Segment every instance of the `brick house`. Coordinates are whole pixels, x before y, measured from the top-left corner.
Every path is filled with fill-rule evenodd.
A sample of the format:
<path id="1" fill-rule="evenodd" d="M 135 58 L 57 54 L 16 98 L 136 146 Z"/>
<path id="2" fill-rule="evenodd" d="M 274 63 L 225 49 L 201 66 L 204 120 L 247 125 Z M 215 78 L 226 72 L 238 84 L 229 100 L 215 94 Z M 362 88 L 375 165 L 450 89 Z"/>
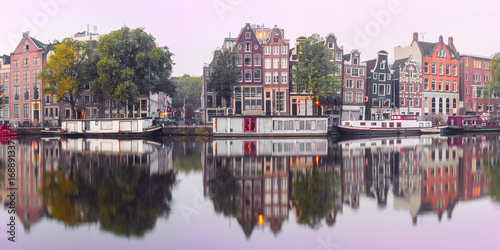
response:
<path id="1" fill-rule="evenodd" d="M 460 113 L 471 115 L 479 115 L 485 112 L 489 112 L 497 116 L 500 112 L 500 96 L 493 96 L 489 98 L 485 96 L 485 84 L 489 81 L 493 80 L 489 69 L 491 61 L 490 58 L 481 56 L 462 54 L 460 57 L 460 72 L 459 76 L 460 88 L 460 99 L 463 103 L 463 112 Z"/>

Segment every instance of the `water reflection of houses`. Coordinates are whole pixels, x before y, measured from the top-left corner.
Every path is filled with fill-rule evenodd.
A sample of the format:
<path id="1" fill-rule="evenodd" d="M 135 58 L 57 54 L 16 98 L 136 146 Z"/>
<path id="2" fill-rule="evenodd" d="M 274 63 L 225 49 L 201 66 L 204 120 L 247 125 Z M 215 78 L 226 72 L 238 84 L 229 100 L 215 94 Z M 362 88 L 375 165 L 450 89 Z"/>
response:
<path id="1" fill-rule="evenodd" d="M 172 148 L 164 148 L 158 143 L 141 140 L 133 140 L 125 141 L 104 139 L 66 139 L 53 138 L 38 140 L 17 140 L 15 152 L 17 192 L 16 212 L 26 231 L 44 216 L 49 215 L 50 209 L 45 210 L 44 200 L 41 194 L 44 174 L 48 172 L 60 169 L 65 170 L 75 170 L 82 171 L 82 175 L 91 182 L 92 170 L 96 168 L 110 168 L 122 164 L 139 166 L 145 168 L 147 167 L 150 174 L 168 172 L 172 167 Z M 0 145 L 0 159 L 2 163 L 7 162 L 7 145 Z M 4 175 L 1 196 L 3 200 L 6 196 L 6 185 L 8 176 Z M 5 205 L 5 200 L 1 201 Z"/>
<path id="2" fill-rule="evenodd" d="M 280 232 L 282 222 L 288 219 L 289 205 L 293 187 L 289 183 L 314 165 L 326 164 L 326 157 L 328 153 L 328 143 L 326 139 L 243 139 L 241 140 L 215 140 L 207 145 L 204 151 L 204 183 L 206 195 L 217 195 L 208 183 L 218 176 L 217 172 L 227 171 L 235 178 L 236 184 L 235 207 L 237 211 L 236 216 L 246 235 L 249 236 L 256 226 L 268 224 L 274 233 Z"/>

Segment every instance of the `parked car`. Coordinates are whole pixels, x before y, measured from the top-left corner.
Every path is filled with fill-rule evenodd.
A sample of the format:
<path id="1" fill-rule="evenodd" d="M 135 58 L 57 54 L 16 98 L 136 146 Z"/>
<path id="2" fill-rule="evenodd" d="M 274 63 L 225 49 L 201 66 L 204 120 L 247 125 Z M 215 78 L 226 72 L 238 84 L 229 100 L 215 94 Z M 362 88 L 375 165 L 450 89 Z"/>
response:
<path id="1" fill-rule="evenodd" d="M 155 118 L 153 121 L 153 125 L 161 125 L 163 126 L 176 125 L 177 127 L 178 123 L 178 122 L 172 119 L 168 118 Z"/>

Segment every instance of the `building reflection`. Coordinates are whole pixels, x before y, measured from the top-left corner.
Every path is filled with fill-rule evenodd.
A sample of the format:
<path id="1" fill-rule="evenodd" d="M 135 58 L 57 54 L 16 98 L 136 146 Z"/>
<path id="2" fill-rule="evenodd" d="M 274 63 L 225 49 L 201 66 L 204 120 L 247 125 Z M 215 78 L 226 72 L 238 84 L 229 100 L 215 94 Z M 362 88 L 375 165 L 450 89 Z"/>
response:
<path id="1" fill-rule="evenodd" d="M 77 226 L 83 223 L 100 222 L 101 229 L 118 235 L 139 237 L 152 228 L 157 217 L 168 212 L 172 188 L 175 183 L 175 174 L 172 170 L 172 149 L 156 142 L 141 140 L 86 139 L 53 139 L 17 140 L 15 158 L 18 190 L 16 212 L 25 229 L 29 231 L 42 217 L 58 220 L 69 226 Z M 0 145 L 0 158 L 2 163 L 7 162 L 7 145 Z M 7 176 L 3 175 L 2 198 L 5 198 Z M 137 222 L 141 215 L 138 210 L 146 210 L 147 217 Z M 124 195 L 127 191 L 127 201 L 115 198 Z M 119 209 L 135 210 L 125 215 Z M 143 199 L 144 194 L 149 194 L 149 198 Z M 158 203 L 152 199 L 159 199 Z M 140 208 L 146 205 L 150 207 Z"/>
<path id="2" fill-rule="evenodd" d="M 210 183 L 219 178 L 222 171 L 234 182 L 234 199 L 224 199 L 234 211 L 224 215 L 236 217 L 248 238 L 254 229 L 268 226 L 275 234 L 279 232 L 284 221 L 289 219 L 289 211 L 294 215 L 297 222 L 314 228 L 323 222 L 329 225 L 334 225 L 337 215 L 342 213 L 344 204 L 351 209 L 359 209 L 361 205 L 361 197 L 372 198 L 381 209 L 387 208 L 389 196 L 393 196 L 393 205 L 395 210 L 409 211 L 413 224 L 417 224 L 418 216 L 435 216 L 438 221 L 444 216 L 451 219 L 453 211 L 460 201 L 464 202 L 488 195 L 491 182 L 486 168 L 488 164 L 497 164 L 498 141 L 499 135 L 462 137 L 423 136 L 419 137 L 364 139 L 352 140 L 335 143 L 319 139 L 315 140 L 283 139 L 216 140 L 205 144 L 203 159 L 205 195 L 216 202 L 221 193 L 214 190 Z M 325 176 L 317 178 L 316 172 L 333 174 L 327 189 L 318 191 L 316 196 L 304 191 L 310 189 L 308 179 L 317 182 Z M 323 203 L 329 203 L 326 213 L 312 200 L 323 193 L 328 195 L 322 197 Z M 303 194 L 315 197 L 304 201 Z M 301 208 L 301 204 L 308 203 L 308 209 Z M 221 202 L 216 207 L 220 209 Z"/>
<path id="3" fill-rule="evenodd" d="M 300 214 L 308 215 L 308 211 L 302 210 L 298 212 L 304 205 L 316 205 L 306 203 L 298 204 L 299 199 L 293 197 L 299 190 L 294 190 L 292 183 L 304 181 L 307 186 L 307 180 L 313 176 L 311 169 L 321 169 L 321 173 L 329 172 L 333 174 L 333 170 L 328 163 L 328 139 L 251 139 L 249 140 L 215 140 L 211 143 L 207 143 L 204 152 L 204 183 L 205 195 L 211 197 L 215 204 L 220 200 L 222 195 L 228 193 L 213 189 L 222 185 L 213 186 L 213 182 L 221 176 L 221 172 L 227 173 L 235 182 L 234 204 L 225 204 L 230 207 L 234 205 L 234 214 L 248 238 L 257 226 L 261 227 L 268 225 L 275 234 L 279 232 L 284 221 L 289 219 L 289 207 L 297 215 L 296 220 L 301 223 Z M 334 219 L 333 208 L 325 212 L 325 216 Z M 324 193 L 332 197 L 335 192 L 332 187 L 330 191 Z"/>

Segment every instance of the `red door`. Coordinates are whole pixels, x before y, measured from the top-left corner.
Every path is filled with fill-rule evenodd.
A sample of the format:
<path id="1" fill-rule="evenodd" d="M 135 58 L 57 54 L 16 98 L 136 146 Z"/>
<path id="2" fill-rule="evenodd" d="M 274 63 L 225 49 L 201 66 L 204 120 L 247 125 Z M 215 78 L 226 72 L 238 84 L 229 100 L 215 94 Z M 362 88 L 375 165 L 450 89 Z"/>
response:
<path id="1" fill-rule="evenodd" d="M 256 118 L 244 118 L 244 132 L 256 132 Z"/>

